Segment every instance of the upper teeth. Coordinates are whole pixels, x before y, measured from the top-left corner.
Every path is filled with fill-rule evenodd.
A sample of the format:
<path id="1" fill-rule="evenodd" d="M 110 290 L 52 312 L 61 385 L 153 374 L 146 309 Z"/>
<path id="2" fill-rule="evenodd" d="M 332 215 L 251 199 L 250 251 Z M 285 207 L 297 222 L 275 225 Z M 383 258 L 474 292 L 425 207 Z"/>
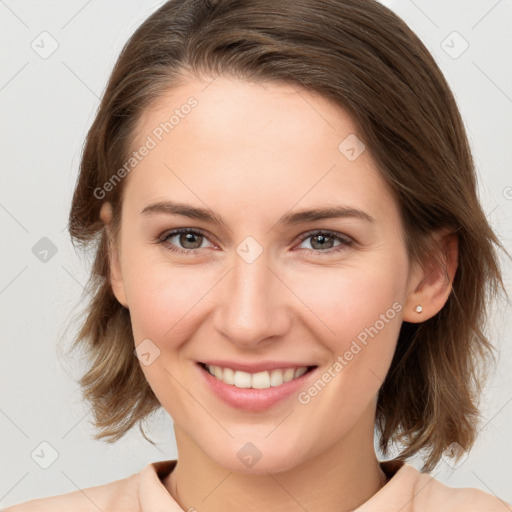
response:
<path id="1" fill-rule="evenodd" d="M 270 371 L 265 371 L 252 374 L 244 371 L 236 371 L 230 368 L 224 368 L 213 365 L 205 365 L 211 375 L 229 385 L 233 385 L 239 388 L 245 388 L 264 389 L 279 386 L 303 375 L 307 371 L 308 367 L 304 366 L 296 368 L 278 369 Z"/>

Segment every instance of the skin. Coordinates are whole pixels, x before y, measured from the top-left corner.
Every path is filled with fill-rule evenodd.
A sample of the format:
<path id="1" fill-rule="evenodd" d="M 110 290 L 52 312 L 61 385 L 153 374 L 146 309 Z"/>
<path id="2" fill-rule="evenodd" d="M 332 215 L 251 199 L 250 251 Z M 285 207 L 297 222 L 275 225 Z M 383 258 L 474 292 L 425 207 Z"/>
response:
<path id="1" fill-rule="evenodd" d="M 142 117 L 133 146 L 138 149 L 157 126 L 192 95 L 199 103 L 124 179 L 121 231 L 111 250 L 112 288 L 119 302 L 130 310 L 136 346 L 148 337 L 161 351 L 152 364 L 141 368 L 157 397 L 174 421 L 178 453 L 177 467 L 163 483 L 182 508 L 209 512 L 275 510 L 349 511 L 367 501 L 385 482 L 372 444 L 377 394 L 392 361 L 401 322 L 421 322 L 436 314 L 447 301 L 456 267 L 456 239 L 443 233 L 434 234 L 446 259 L 446 274 L 427 261 L 421 266 L 410 263 L 402 236 L 402 224 L 397 203 L 366 150 L 353 162 L 337 149 L 341 141 L 358 130 L 348 114 L 319 95 L 285 84 L 257 84 L 220 76 L 210 84 L 192 76 L 184 84 L 168 92 Z M 198 377 L 196 362 L 214 358 L 249 361 L 305 361 L 319 366 L 318 373 L 326 371 L 360 333 L 398 303 L 401 309 L 307 406 L 298 402 L 296 394 L 263 412 L 243 411 L 221 402 Z M 285 226 L 277 222 L 285 213 L 340 204 L 366 212 L 374 221 L 351 217 L 326 219 Z M 225 223 L 220 225 L 179 215 L 141 213 L 149 204 L 171 200 L 209 209 L 222 217 Z M 185 255 L 168 250 L 173 245 L 186 251 L 189 246 L 178 235 L 156 244 L 155 239 L 175 228 L 202 229 L 206 235 Z M 337 252 L 340 242 L 329 238 L 325 249 L 318 248 L 311 236 L 302 242 L 300 236 L 312 230 L 331 230 L 354 241 Z M 255 239 L 264 252 L 250 264 L 235 251 L 248 235 Z M 236 453 L 249 441 L 261 451 L 261 459 L 251 468 L 243 466 Z M 108 228 L 111 217 L 110 204 L 104 203 L 101 216 Z M 424 307 L 420 315 L 413 310 L 418 303 Z"/>

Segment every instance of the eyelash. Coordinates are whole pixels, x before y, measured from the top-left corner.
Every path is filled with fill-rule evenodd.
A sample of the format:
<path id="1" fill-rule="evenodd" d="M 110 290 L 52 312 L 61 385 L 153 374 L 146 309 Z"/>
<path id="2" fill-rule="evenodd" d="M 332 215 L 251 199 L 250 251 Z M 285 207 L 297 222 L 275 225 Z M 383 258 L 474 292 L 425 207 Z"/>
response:
<path id="1" fill-rule="evenodd" d="M 340 245 L 336 246 L 333 248 L 325 250 L 302 249 L 309 255 L 317 255 L 328 256 L 346 249 L 354 244 L 354 241 L 348 237 L 332 231 L 324 230 L 317 230 L 308 232 L 302 235 L 300 239 L 300 244 L 309 238 L 320 235 L 329 237 L 340 242 Z M 164 233 L 155 239 L 155 243 L 166 244 L 168 239 L 176 235 L 184 233 L 199 235 L 208 238 L 206 234 L 201 229 L 182 228 L 178 228 Z M 183 249 L 171 244 L 166 246 L 167 249 L 173 252 L 190 256 L 197 256 L 200 249 Z"/>

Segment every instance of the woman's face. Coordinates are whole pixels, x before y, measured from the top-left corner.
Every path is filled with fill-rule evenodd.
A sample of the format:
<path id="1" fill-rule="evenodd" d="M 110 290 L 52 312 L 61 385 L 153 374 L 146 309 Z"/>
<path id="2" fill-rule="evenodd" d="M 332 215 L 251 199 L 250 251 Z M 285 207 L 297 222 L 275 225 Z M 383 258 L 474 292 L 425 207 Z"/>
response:
<path id="1" fill-rule="evenodd" d="M 403 239 L 398 206 L 357 136 L 357 128 L 347 113 L 316 94 L 286 85 L 257 84 L 219 77 L 210 84 L 193 79 L 164 96 L 142 119 L 132 149 L 138 152 L 125 179 L 119 244 L 119 266 L 114 261 L 113 288 L 119 300 L 129 308 L 136 346 L 143 371 L 156 396 L 174 420 L 178 442 L 190 442 L 215 462 L 231 470 L 260 472 L 287 470 L 325 451 L 372 445 L 376 396 L 391 363 L 412 278 Z M 209 364 L 216 378 L 203 365 Z"/>

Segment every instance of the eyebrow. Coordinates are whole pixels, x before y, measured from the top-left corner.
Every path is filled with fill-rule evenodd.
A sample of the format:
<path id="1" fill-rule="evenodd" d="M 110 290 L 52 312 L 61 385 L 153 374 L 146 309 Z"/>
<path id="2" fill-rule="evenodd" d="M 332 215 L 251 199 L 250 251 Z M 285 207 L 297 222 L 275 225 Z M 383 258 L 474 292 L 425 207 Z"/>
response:
<path id="1" fill-rule="evenodd" d="M 369 222 L 374 222 L 375 219 L 367 213 L 359 209 L 340 205 L 321 208 L 316 208 L 285 214 L 278 220 L 277 224 L 287 225 L 291 225 L 328 219 L 333 218 L 357 218 Z M 217 214 L 208 209 L 196 207 L 182 203 L 170 201 L 164 201 L 151 204 L 145 207 L 140 214 L 149 215 L 159 214 L 176 215 L 180 215 L 219 225 L 226 225 L 222 218 Z"/>

